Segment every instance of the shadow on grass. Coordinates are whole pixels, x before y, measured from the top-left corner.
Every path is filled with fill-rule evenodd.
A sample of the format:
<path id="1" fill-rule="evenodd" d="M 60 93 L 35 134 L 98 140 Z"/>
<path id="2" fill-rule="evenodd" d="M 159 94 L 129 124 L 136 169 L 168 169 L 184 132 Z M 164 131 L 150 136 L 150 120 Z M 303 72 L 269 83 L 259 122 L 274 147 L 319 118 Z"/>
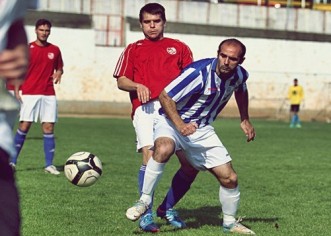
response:
<path id="1" fill-rule="evenodd" d="M 39 170 L 43 170 L 44 168 L 37 167 L 35 168 L 29 167 L 31 168 L 18 169 L 14 171 L 32 171 Z M 56 169 L 61 172 L 64 172 L 64 165 L 55 165 Z M 108 164 L 102 163 L 102 165 L 103 167 L 107 165 Z"/>
<path id="2" fill-rule="evenodd" d="M 222 222 L 222 221 L 219 216 L 221 212 L 221 210 L 220 206 L 204 206 L 206 207 L 202 207 L 194 209 L 178 209 L 179 214 L 180 212 L 180 217 L 185 220 L 186 223 L 188 228 L 199 228 L 204 225 L 219 226 Z"/>
<path id="3" fill-rule="evenodd" d="M 187 228 L 181 230 L 198 229 L 206 225 L 215 227 L 219 227 L 223 224 L 221 217 L 221 208 L 218 206 L 205 206 L 207 207 L 202 207 L 194 209 L 177 209 L 180 214 L 181 219 L 186 222 Z M 264 218 L 258 217 L 244 217 L 241 222 L 244 225 L 249 228 L 251 227 L 245 223 L 254 222 L 274 223 L 277 229 L 278 224 L 277 222 L 279 218 L 277 217 Z M 162 223 L 156 222 L 161 227 L 161 231 L 158 233 L 162 233 L 177 231 L 171 226 L 167 225 L 165 221 L 160 222 Z M 132 234 L 145 234 L 142 230 L 137 229 Z"/>
<path id="4" fill-rule="evenodd" d="M 221 218 L 221 208 L 218 206 L 205 206 L 207 207 L 202 207 L 195 209 L 188 210 L 186 209 L 179 209 L 180 215 L 185 221 L 187 225 L 188 228 L 199 228 L 205 225 L 216 226 L 220 226 L 224 223 L 223 222 Z M 276 225 L 279 218 L 277 217 L 264 218 L 258 217 L 243 217 L 241 223 L 247 227 L 250 228 L 246 223 L 253 222 L 276 223 Z"/>
<path id="5" fill-rule="evenodd" d="M 39 136 L 28 136 L 27 135 L 26 140 L 43 140 L 43 135 Z M 57 139 L 55 136 L 54 139 Z"/>
<path id="6" fill-rule="evenodd" d="M 16 169 L 15 172 L 19 172 L 30 171 L 44 170 L 44 167 L 29 167 L 27 168 L 23 168 L 25 169 L 19 168 L 21 169 Z M 64 165 L 58 165 L 54 166 L 56 167 L 58 171 L 63 172 L 64 170 Z"/>

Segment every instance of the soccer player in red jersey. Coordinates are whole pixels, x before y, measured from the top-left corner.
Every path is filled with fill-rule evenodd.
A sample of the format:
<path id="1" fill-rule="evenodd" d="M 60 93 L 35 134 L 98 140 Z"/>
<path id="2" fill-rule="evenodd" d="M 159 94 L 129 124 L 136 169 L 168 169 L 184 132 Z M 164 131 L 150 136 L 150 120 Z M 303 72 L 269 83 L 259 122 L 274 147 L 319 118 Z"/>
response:
<path id="1" fill-rule="evenodd" d="M 55 123 L 57 120 L 57 102 L 55 94 L 54 85 L 60 83 L 63 72 L 63 62 L 60 49 L 47 41 L 50 34 L 52 25 L 50 21 L 46 19 L 39 19 L 35 25 L 35 31 L 37 39 L 29 44 L 30 56 L 30 63 L 25 81 L 21 87 L 22 96 L 18 95 L 18 91 L 16 88 L 15 95 L 22 101 L 20 113 L 20 122 L 14 140 L 17 153 L 11 161 L 11 165 L 15 168 L 18 156 L 23 146 L 27 134 L 33 122 L 37 122 L 39 118 L 42 125 L 45 157 L 45 172 L 56 175 L 59 175 L 60 173 L 53 164 L 55 148 L 54 127 Z"/>
<path id="2" fill-rule="evenodd" d="M 126 48 L 120 57 L 114 72 L 114 76 L 117 80 L 118 88 L 125 91 L 129 92 L 132 105 L 132 117 L 137 139 L 137 151 L 142 153 L 143 158 L 138 177 L 139 194 L 141 194 L 145 173 L 146 166 L 153 153 L 152 148 L 154 141 L 154 127 L 160 117 L 159 110 L 161 106 L 158 100 L 158 96 L 165 86 L 171 82 L 181 71 L 186 66 L 192 62 L 193 58 L 192 53 L 187 45 L 178 40 L 164 37 L 164 30 L 166 22 L 165 10 L 163 6 L 157 3 L 150 3 L 141 8 L 139 16 L 140 25 L 145 38 L 129 45 Z M 175 175 L 173 179 L 172 184 L 162 204 L 157 208 L 157 216 L 164 218 L 175 228 L 182 228 L 186 227 L 185 223 L 180 219 L 176 211 L 172 208 L 184 195 L 189 189 L 197 174 L 196 170 L 188 164 L 183 153 L 178 150 L 177 155 L 181 163 L 181 167 Z M 148 207 L 147 211 L 141 218 L 139 222 L 139 227 L 146 232 L 158 232 L 159 228 L 154 222 L 152 214 L 152 202 Z"/>

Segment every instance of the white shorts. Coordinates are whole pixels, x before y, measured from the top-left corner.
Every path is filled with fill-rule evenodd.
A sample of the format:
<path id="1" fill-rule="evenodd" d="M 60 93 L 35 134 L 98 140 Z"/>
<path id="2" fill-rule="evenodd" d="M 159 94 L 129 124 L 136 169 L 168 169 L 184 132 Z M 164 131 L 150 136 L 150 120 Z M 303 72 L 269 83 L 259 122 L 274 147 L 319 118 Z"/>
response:
<path id="1" fill-rule="evenodd" d="M 57 121 L 57 105 L 56 96 L 34 95 L 22 95 L 22 102 L 20 112 L 20 121 L 37 122 L 39 118 L 41 123 L 45 122 L 54 123 Z"/>
<path id="2" fill-rule="evenodd" d="M 141 151 L 141 148 L 147 146 L 153 146 L 154 142 L 154 136 L 155 124 L 157 124 L 159 119 L 163 117 L 159 114 L 159 110 L 161 107 L 160 102 L 157 100 L 153 100 L 153 101 L 138 107 L 135 112 L 133 119 L 133 125 L 135 129 L 136 135 L 136 144 L 137 152 Z"/>
<path id="3" fill-rule="evenodd" d="M 169 120 L 164 117 L 162 119 L 160 118 L 158 123 L 155 128 L 155 139 L 162 137 L 168 137 L 174 140 L 177 149 L 183 149 L 186 155 L 188 160 L 195 169 L 200 170 L 206 170 L 218 166 L 225 164 L 232 160 L 227 150 L 222 143 L 215 132 L 213 127 L 210 125 L 197 129 L 196 132 L 191 135 L 187 136 L 182 136 L 173 125 Z"/>

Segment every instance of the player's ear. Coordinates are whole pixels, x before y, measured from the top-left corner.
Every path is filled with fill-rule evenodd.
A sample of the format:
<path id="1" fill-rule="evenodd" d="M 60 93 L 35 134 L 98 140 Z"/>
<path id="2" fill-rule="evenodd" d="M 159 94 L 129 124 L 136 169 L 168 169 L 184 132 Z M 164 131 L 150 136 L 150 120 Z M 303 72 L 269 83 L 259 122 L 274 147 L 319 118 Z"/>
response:
<path id="1" fill-rule="evenodd" d="M 239 64 L 242 64 L 244 62 L 245 58 L 246 57 L 244 57 L 240 59 Z"/>

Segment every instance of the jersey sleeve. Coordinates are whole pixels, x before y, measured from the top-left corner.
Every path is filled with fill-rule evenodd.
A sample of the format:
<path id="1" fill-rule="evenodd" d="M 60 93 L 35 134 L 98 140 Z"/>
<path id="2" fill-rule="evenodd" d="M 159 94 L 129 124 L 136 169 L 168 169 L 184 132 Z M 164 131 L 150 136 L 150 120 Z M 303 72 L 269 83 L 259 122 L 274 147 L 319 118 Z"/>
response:
<path id="1" fill-rule="evenodd" d="M 61 52 L 59 48 L 59 52 L 56 65 L 55 69 L 58 70 L 62 70 L 63 72 L 63 67 L 64 65 Z"/>
<path id="2" fill-rule="evenodd" d="M 134 67 L 133 62 L 135 50 L 134 49 L 134 44 L 129 44 L 122 53 L 119 58 L 113 74 L 113 77 L 117 79 L 118 78 L 122 76 L 124 76 L 132 80 L 133 80 L 133 69 Z"/>
<path id="3" fill-rule="evenodd" d="M 238 65 L 237 72 L 236 76 L 238 76 L 238 79 L 239 85 L 240 86 L 236 87 L 235 91 L 242 92 L 248 91 L 246 82 L 249 76 L 249 74 L 243 67 L 239 66 Z"/>
<path id="4" fill-rule="evenodd" d="M 193 54 L 189 47 L 185 44 L 183 42 L 182 58 L 182 69 L 186 67 L 193 62 Z"/>

